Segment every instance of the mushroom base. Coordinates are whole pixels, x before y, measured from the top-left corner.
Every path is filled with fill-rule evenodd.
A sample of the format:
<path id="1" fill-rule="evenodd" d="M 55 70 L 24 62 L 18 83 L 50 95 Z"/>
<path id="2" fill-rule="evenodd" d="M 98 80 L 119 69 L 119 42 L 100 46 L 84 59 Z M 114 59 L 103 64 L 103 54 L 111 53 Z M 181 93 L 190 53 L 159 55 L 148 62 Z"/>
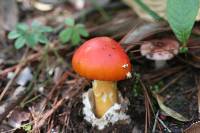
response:
<path id="1" fill-rule="evenodd" d="M 129 103 L 128 99 L 123 99 L 120 93 L 118 91 L 119 97 L 119 103 L 116 103 L 108 109 L 106 113 L 100 118 L 98 118 L 95 116 L 94 109 L 94 99 L 93 90 L 91 89 L 89 90 L 83 94 L 83 102 L 84 106 L 83 109 L 84 119 L 90 123 L 93 125 L 91 126 L 95 126 L 100 130 L 104 129 L 104 128 L 110 124 L 114 124 L 118 122 L 119 123 L 123 123 L 125 124 L 130 123 L 131 119 L 130 120 L 130 116 L 125 113 L 128 109 L 128 105 Z"/>

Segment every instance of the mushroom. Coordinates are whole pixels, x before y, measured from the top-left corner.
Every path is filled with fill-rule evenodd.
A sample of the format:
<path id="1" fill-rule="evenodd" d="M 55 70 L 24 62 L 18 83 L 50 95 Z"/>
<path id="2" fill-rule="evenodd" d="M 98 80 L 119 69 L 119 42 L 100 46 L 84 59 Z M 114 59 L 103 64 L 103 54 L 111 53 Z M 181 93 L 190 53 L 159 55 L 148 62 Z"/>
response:
<path id="1" fill-rule="evenodd" d="M 145 43 L 141 45 L 140 50 L 141 54 L 146 57 L 146 58 L 151 60 L 155 60 L 155 65 L 156 69 L 162 68 L 166 65 L 166 61 L 171 59 L 176 55 L 178 54 L 179 48 L 179 44 L 176 40 L 170 39 L 160 39 L 162 40 L 157 40 L 150 42 L 145 42 Z"/>
<path id="2" fill-rule="evenodd" d="M 87 41 L 77 49 L 73 56 L 72 63 L 73 69 L 79 74 L 89 79 L 94 80 L 93 83 L 92 91 L 94 102 L 94 113 L 98 120 L 98 118 L 102 118 L 110 108 L 116 104 L 120 104 L 121 103 L 117 103 L 121 101 L 118 92 L 119 94 L 117 87 L 117 81 L 132 77 L 131 76 L 131 64 L 129 59 L 127 55 L 119 43 L 118 43 L 114 40 L 108 37 L 97 37 Z M 117 118 L 120 119 L 122 118 Z"/>

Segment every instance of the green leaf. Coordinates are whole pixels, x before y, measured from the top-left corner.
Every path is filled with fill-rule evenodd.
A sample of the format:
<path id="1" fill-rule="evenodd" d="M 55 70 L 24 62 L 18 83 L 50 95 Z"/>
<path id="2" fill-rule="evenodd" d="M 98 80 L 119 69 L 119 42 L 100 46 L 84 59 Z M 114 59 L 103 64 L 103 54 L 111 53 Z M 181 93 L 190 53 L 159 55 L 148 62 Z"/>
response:
<path id="1" fill-rule="evenodd" d="M 49 26 L 45 26 L 41 24 L 41 23 L 37 21 L 33 21 L 31 25 L 31 28 L 36 32 L 51 32 L 54 30 Z"/>
<path id="2" fill-rule="evenodd" d="M 74 19 L 70 18 L 68 18 L 64 20 L 64 23 L 69 26 L 74 26 L 75 22 Z"/>
<path id="3" fill-rule="evenodd" d="M 10 32 L 9 31 L 8 38 L 9 39 L 14 39 L 18 38 L 21 34 L 19 33 L 15 30 L 14 30 Z"/>
<path id="4" fill-rule="evenodd" d="M 52 32 L 54 30 L 50 27 L 48 26 L 41 26 L 39 30 L 41 32 Z"/>
<path id="5" fill-rule="evenodd" d="M 199 7 L 199 0 L 168 0 L 167 3 L 167 15 L 169 23 L 172 29 L 176 36 L 183 44 L 184 45 L 186 45 L 186 43 L 191 33 L 191 31 L 195 21 L 195 19 L 197 15 Z"/>
<path id="6" fill-rule="evenodd" d="M 88 37 L 89 35 L 89 34 L 86 30 L 85 28 L 79 28 L 78 31 L 80 35 L 84 37 Z"/>
<path id="7" fill-rule="evenodd" d="M 76 26 L 77 30 L 81 36 L 86 37 L 90 36 L 89 35 L 89 34 L 85 28 L 86 27 L 82 24 L 77 24 Z"/>
<path id="8" fill-rule="evenodd" d="M 27 45 L 33 48 L 38 42 L 39 40 L 39 36 L 36 34 L 32 33 L 32 34 L 25 35 L 27 36 L 25 37 Z"/>
<path id="9" fill-rule="evenodd" d="M 21 49 L 25 44 L 25 38 L 23 37 L 21 37 L 16 40 L 14 45 L 16 49 Z"/>
<path id="10" fill-rule="evenodd" d="M 37 28 L 41 26 L 41 23 L 40 22 L 35 20 L 35 21 L 32 22 L 31 25 L 32 28 Z"/>
<path id="11" fill-rule="evenodd" d="M 179 50 L 180 53 L 187 53 L 188 52 L 188 48 L 186 47 L 180 47 Z"/>
<path id="12" fill-rule="evenodd" d="M 73 30 L 72 28 L 68 28 L 64 30 L 59 33 L 59 40 L 63 43 L 64 43 L 68 42 L 71 38 Z"/>
<path id="13" fill-rule="evenodd" d="M 29 29 L 28 25 L 24 23 L 21 23 L 17 24 L 16 28 L 17 26 L 17 30 L 25 32 Z"/>
<path id="14" fill-rule="evenodd" d="M 32 125 L 30 124 L 24 124 L 26 125 L 22 125 L 22 127 L 26 132 L 30 132 L 32 128 Z"/>
<path id="15" fill-rule="evenodd" d="M 73 45 L 77 45 L 81 40 L 81 39 L 77 31 L 75 29 L 72 34 L 72 38 L 70 39 L 72 39 L 72 43 Z"/>
<path id="16" fill-rule="evenodd" d="M 48 40 L 46 36 L 42 34 L 40 35 L 39 36 L 39 42 L 45 44 L 49 43 L 48 42 Z"/>

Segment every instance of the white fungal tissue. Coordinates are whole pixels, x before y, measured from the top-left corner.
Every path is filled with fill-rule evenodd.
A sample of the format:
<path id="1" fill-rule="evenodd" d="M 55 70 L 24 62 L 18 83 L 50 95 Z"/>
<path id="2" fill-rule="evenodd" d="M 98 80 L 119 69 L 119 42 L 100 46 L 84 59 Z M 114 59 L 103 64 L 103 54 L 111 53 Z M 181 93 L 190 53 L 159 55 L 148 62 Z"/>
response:
<path id="1" fill-rule="evenodd" d="M 132 76 L 132 75 L 129 71 L 126 75 L 126 76 L 128 79 L 133 77 Z"/>
<path id="2" fill-rule="evenodd" d="M 128 107 L 129 101 L 122 98 L 121 94 L 119 92 L 119 103 L 115 103 L 104 115 L 102 118 L 97 118 L 94 113 L 93 111 L 94 109 L 94 101 L 93 92 L 91 88 L 90 90 L 89 90 L 83 94 L 83 102 L 84 106 L 83 109 L 84 119 L 90 123 L 93 125 L 91 126 L 95 126 L 100 130 L 104 129 L 104 128 L 110 124 L 114 124 L 118 122 L 123 123 L 130 123 L 131 120 L 129 116 L 125 113 L 128 109 Z"/>
<path id="3" fill-rule="evenodd" d="M 124 64 L 122 67 L 124 68 L 128 68 L 128 64 Z"/>

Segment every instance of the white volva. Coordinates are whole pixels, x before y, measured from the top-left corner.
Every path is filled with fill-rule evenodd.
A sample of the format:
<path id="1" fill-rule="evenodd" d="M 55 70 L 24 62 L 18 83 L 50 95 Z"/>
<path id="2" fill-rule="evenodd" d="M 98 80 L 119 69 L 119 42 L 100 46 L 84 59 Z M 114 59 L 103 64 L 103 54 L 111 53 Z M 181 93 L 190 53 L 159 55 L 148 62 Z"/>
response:
<path id="1" fill-rule="evenodd" d="M 119 103 L 115 103 L 112 107 L 110 107 L 107 111 L 101 118 L 97 118 L 94 113 L 93 111 L 94 109 L 94 98 L 93 93 L 91 88 L 90 90 L 89 90 L 83 94 L 83 105 L 84 103 L 83 113 L 85 117 L 83 118 L 87 121 L 93 125 L 91 126 L 95 126 L 100 130 L 104 129 L 107 125 L 116 123 L 117 122 L 126 123 L 130 123 L 131 119 L 130 118 L 125 112 L 126 112 L 128 108 L 127 107 L 129 103 L 130 102 L 126 99 L 123 99 L 120 93 L 119 94 Z"/>

